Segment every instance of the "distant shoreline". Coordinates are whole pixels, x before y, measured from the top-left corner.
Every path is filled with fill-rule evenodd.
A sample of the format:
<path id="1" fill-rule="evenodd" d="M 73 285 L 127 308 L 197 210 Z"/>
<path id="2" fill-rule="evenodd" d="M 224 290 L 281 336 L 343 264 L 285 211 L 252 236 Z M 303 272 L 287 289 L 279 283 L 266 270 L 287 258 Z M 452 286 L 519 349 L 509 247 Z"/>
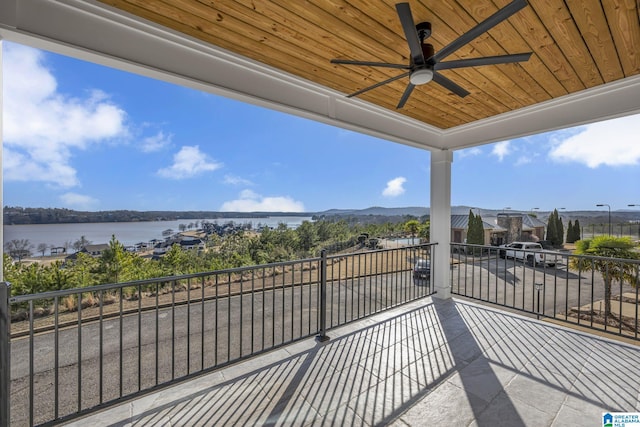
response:
<path id="1" fill-rule="evenodd" d="M 252 229 L 260 229 L 264 227 L 276 228 L 283 224 L 291 228 L 296 228 L 305 221 L 311 220 L 311 217 L 295 216 L 273 216 L 275 217 L 199 219 L 195 220 L 187 219 L 182 219 L 170 221 L 157 221 L 80 223 L 26 224 L 4 225 L 3 230 L 4 243 L 14 240 L 27 240 L 34 247 L 33 251 L 43 243 L 48 248 L 58 248 L 71 247 L 75 241 L 83 237 L 92 244 L 106 244 L 114 237 L 125 246 L 134 246 L 140 243 L 148 243 L 153 240 L 165 240 L 165 233 L 169 231 L 173 234 L 179 231 L 187 231 L 203 228 L 202 222 L 224 226 L 230 223 L 239 226 L 250 224 Z M 45 249 L 45 255 L 50 252 Z"/>
<path id="2" fill-rule="evenodd" d="M 72 224 L 95 223 L 119 223 L 190 220 L 216 220 L 230 218 L 245 218 L 256 219 L 274 217 L 310 217 L 315 213 L 289 212 L 229 212 L 207 211 L 140 211 L 122 210 L 100 211 L 93 212 L 54 208 L 36 208 L 4 207 L 3 225 Z"/>

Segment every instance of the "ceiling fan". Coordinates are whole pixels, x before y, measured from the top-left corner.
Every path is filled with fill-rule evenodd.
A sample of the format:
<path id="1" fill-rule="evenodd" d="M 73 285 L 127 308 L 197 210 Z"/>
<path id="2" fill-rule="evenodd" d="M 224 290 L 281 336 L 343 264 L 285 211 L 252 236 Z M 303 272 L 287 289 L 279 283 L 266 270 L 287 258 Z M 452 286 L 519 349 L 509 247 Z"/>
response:
<path id="1" fill-rule="evenodd" d="M 437 71 L 442 70 L 528 61 L 533 52 L 525 53 L 446 61 L 440 62 L 445 58 L 528 5 L 527 0 L 513 0 L 513 1 L 437 52 L 435 52 L 432 44 L 424 42 L 431 34 L 431 22 L 422 22 L 415 26 L 409 3 L 396 3 L 396 9 L 410 49 L 410 65 L 338 59 L 332 59 L 330 63 L 339 64 L 376 67 L 382 67 L 409 70 L 404 73 L 375 84 L 352 93 L 347 97 L 352 97 L 408 76 L 410 80 L 396 108 L 400 109 L 405 105 L 415 86 L 425 84 L 432 80 L 461 97 L 467 96 L 469 92 Z"/>

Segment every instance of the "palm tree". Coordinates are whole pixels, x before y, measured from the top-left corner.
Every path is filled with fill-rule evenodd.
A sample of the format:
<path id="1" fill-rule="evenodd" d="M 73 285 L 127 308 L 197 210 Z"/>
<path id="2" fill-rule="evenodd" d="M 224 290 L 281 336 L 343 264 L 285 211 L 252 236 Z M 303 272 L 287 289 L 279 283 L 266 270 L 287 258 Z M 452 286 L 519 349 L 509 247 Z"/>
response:
<path id="1" fill-rule="evenodd" d="M 576 244 L 575 255 L 591 255 L 599 258 L 583 257 L 576 257 L 571 259 L 571 267 L 583 271 L 597 271 L 602 275 L 605 288 L 605 316 L 612 316 L 611 305 L 612 281 L 617 280 L 621 284 L 625 282 L 633 286 L 640 286 L 639 264 L 626 262 L 624 260 L 640 259 L 640 254 L 632 240 L 627 237 L 615 237 L 607 235 L 602 235 L 591 239 L 579 240 Z"/>

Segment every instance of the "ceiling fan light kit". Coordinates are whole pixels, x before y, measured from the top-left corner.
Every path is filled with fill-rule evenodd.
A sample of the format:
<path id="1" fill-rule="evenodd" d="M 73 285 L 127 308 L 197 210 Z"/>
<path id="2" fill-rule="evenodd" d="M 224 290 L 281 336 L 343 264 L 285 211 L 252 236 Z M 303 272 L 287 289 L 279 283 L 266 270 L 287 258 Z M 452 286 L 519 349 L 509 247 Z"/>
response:
<path id="1" fill-rule="evenodd" d="M 462 98 L 469 95 L 468 91 L 438 72 L 440 70 L 520 62 L 527 61 L 532 53 L 525 53 L 455 60 L 442 62 L 442 60 L 528 5 L 527 0 L 513 0 L 509 4 L 492 15 L 435 53 L 433 46 L 425 41 L 432 33 L 431 23 L 425 21 L 414 25 L 414 20 L 408 3 L 396 3 L 396 10 L 410 50 L 410 61 L 409 65 L 378 62 L 336 59 L 332 59 L 330 63 L 346 65 L 392 68 L 406 70 L 403 74 L 398 75 L 352 93 L 347 97 L 352 97 L 408 76 L 409 82 L 396 108 L 400 109 L 404 107 L 415 86 L 427 84 L 432 80 Z"/>
<path id="2" fill-rule="evenodd" d="M 421 69 L 414 70 L 410 75 L 410 80 L 411 84 L 416 85 L 422 85 L 430 82 L 433 78 L 434 73 L 432 69 L 425 68 Z"/>

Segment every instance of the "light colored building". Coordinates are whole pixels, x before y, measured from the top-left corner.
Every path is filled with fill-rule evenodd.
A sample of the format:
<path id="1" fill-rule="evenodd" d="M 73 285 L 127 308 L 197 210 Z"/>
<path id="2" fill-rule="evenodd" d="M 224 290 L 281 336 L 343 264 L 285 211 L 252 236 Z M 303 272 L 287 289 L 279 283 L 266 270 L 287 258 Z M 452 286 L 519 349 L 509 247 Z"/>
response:
<path id="1" fill-rule="evenodd" d="M 544 240 L 545 234 L 546 224 L 537 218 L 527 214 L 519 213 L 500 213 L 496 216 L 492 216 L 482 217 L 483 225 L 485 233 L 484 244 L 497 246 L 515 241 L 535 241 Z M 468 228 L 468 215 L 451 215 L 451 243 L 466 243 Z"/>

